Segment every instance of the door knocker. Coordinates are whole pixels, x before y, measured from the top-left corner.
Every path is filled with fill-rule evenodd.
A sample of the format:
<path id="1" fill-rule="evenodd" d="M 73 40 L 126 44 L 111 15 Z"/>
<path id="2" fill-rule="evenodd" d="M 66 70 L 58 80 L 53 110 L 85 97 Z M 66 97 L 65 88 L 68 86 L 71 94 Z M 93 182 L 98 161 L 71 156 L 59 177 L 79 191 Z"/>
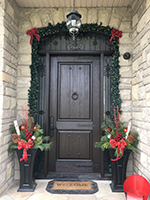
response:
<path id="1" fill-rule="evenodd" d="M 77 100 L 78 99 L 78 95 L 75 91 L 72 95 L 72 99 L 75 100 Z"/>

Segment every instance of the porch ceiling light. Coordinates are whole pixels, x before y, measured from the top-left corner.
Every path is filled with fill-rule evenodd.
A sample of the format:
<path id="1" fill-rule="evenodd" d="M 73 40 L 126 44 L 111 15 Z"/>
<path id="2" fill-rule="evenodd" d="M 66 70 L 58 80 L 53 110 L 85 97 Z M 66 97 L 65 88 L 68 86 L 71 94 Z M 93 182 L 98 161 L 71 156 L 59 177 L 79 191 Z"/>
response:
<path id="1" fill-rule="evenodd" d="M 76 39 L 74 38 L 78 35 L 80 27 L 81 27 L 81 20 L 80 18 L 82 17 L 81 14 L 78 13 L 75 9 L 75 0 L 74 0 L 73 5 L 73 9 L 70 13 L 66 15 L 67 18 L 66 25 L 69 31 L 69 33 L 73 38 L 74 41 Z"/>

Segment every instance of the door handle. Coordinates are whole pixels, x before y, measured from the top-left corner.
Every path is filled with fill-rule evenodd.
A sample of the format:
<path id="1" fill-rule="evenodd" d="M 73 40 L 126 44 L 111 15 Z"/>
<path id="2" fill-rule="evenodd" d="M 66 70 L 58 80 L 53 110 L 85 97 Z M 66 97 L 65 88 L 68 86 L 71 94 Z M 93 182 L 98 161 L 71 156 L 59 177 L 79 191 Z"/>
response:
<path id="1" fill-rule="evenodd" d="M 54 118 L 55 117 L 51 116 L 49 118 L 49 127 L 50 133 L 50 137 L 53 137 L 54 135 Z"/>
<path id="2" fill-rule="evenodd" d="M 93 125 L 91 124 L 79 124 L 76 126 L 81 127 L 100 127 L 100 125 L 98 124 Z"/>

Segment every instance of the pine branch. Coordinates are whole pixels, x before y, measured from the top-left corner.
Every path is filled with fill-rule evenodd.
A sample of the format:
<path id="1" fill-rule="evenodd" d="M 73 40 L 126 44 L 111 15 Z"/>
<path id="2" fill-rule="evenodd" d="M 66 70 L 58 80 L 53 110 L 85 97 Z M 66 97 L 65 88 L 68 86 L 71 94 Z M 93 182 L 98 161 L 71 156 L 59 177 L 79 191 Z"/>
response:
<path id="1" fill-rule="evenodd" d="M 105 142 L 101 147 L 103 152 L 105 149 L 112 147 L 111 146 L 109 142 L 108 142 Z"/>
<path id="2" fill-rule="evenodd" d="M 103 137 L 102 135 L 101 142 L 108 142 L 109 141 L 106 135 L 104 135 Z"/>
<path id="3" fill-rule="evenodd" d="M 44 136 L 43 138 L 43 142 L 48 141 L 49 141 L 50 136 L 49 138 L 49 136 Z"/>
<path id="4" fill-rule="evenodd" d="M 52 142 L 48 143 L 43 143 L 39 144 L 37 143 L 32 147 L 35 148 L 39 148 L 41 151 L 46 150 L 50 150 L 52 143 Z"/>
<path id="5" fill-rule="evenodd" d="M 13 124 L 11 125 L 10 126 L 10 130 L 12 134 L 17 132 L 16 131 L 16 130 Z"/>
<path id="6" fill-rule="evenodd" d="M 18 144 L 13 143 L 9 146 L 8 151 L 8 156 L 14 149 L 15 148 L 19 147 L 18 146 Z"/>
<path id="7" fill-rule="evenodd" d="M 107 129 L 107 127 L 105 123 L 104 122 L 101 124 L 101 128 L 103 131 Z"/>
<path id="8" fill-rule="evenodd" d="M 44 148 L 44 150 L 50 150 L 52 143 L 52 142 L 48 143 L 43 143 L 42 145 Z"/>
<path id="9" fill-rule="evenodd" d="M 34 148 L 39 148 L 42 152 L 44 149 L 44 147 L 40 144 L 36 143 L 33 147 Z"/>
<path id="10" fill-rule="evenodd" d="M 101 142 L 96 142 L 95 145 L 96 148 L 101 148 L 101 146 L 105 143 Z"/>
<path id="11" fill-rule="evenodd" d="M 109 126 L 113 131 L 114 127 L 115 129 L 114 124 L 112 120 L 108 118 L 106 123 L 108 127 Z"/>
<path id="12" fill-rule="evenodd" d="M 137 133 L 139 132 L 134 131 L 134 132 L 131 133 L 134 134 L 136 136 L 140 135 Z"/>

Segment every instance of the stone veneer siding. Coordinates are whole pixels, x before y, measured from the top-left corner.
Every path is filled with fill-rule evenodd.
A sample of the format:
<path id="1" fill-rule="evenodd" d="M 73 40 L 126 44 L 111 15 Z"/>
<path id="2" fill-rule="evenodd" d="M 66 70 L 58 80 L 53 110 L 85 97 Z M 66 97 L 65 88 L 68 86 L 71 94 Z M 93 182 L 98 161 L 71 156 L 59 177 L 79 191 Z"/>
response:
<path id="1" fill-rule="evenodd" d="M 126 8 L 78 8 L 77 10 L 82 16 L 82 23 L 98 23 L 102 22 L 104 26 L 108 25 L 123 31 L 123 35 L 120 41 L 120 51 L 121 55 L 120 60 L 121 70 L 120 68 L 121 78 L 120 90 L 122 101 L 123 99 L 122 108 L 123 113 L 122 115 L 122 119 L 128 122 L 131 118 L 131 100 L 132 78 L 131 69 L 132 63 L 131 59 L 127 61 L 123 59 L 122 55 L 126 52 L 132 52 L 131 42 L 132 30 L 131 21 L 132 23 L 132 13 L 131 8 Z M 70 12 L 72 8 L 68 8 L 64 9 L 60 8 L 56 9 L 55 8 L 49 9 L 45 8 L 35 9 L 23 8 L 19 8 L 19 35 L 18 58 L 18 72 L 17 95 L 17 108 L 18 116 L 17 118 L 19 122 L 22 117 L 21 109 L 20 105 L 26 105 L 28 96 L 28 89 L 30 85 L 30 73 L 29 66 L 31 63 L 31 45 L 29 44 L 30 38 L 26 33 L 26 31 L 34 27 L 47 27 L 49 22 L 54 25 L 63 21 L 66 21 L 66 15 Z M 132 159 L 130 159 L 128 165 L 128 175 L 132 174 Z M 18 164 L 16 164 L 15 171 L 15 178 L 17 179 L 19 176 Z"/>
<path id="2" fill-rule="evenodd" d="M 72 8 L 61 9 L 61 8 L 56 9 L 54 8 L 50 9 L 46 8 L 40 9 L 18 8 L 13 0 L 4 0 L 0 2 L 0 29 L 1 27 L 0 37 L 0 96 L 2 104 L 0 104 L 0 175 L 1 179 L 0 184 L 0 193 L 2 193 L 10 184 L 13 180 L 14 174 L 14 169 L 15 167 L 15 179 L 19 178 L 19 167 L 17 159 L 14 167 L 14 153 L 8 156 L 7 151 L 8 146 L 11 140 L 11 136 L 9 130 L 9 126 L 17 117 L 18 123 L 22 120 L 21 105 L 26 105 L 28 101 L 28 89 L 30 85 L 30 71 L 29 66 L 31 63 L 31 52 L 30 37 L 26 35 L 26 31 L 34 27 L 44 27 L 51 23 L 54 25 L 58 23 L 66 20 L 66 15 L 70 12 Z M 120 91 L 121 97 L 123 101 L 122 106 L 122 120 L 128 122 L 132 117 L 132 77 L 132 59 L 124 60 L 122 56 L 126 51 L 132 53 L 132 12 L 131 8 L 77 8 L 78 12 L 82 14 L 82 23 L 98 23 L 102 22 L 104 26 L 108 25 L 123 31 L 123 35 L 120 39 L 120 51 L 121 55 L 120 60 L 121 69 L 120 70 L 121 76 Z M 128 166 L 127 175 L 132 174 L 132 156 L 131 154 Z"/>
<path id="3" fill-rule="evenodd" d="M 122 106 L 123 113 L 121 118 L 125 121 L 132 119 L 133 129 L 139 131 L 139 140 L 140 140 L 137 153 L 134 153 L 133 159 L 134 165 L 132 169 L 132 154 L 130 157 L 127 176 L 131 174 L 133 168 L 135 173 L 142 174 L 150 181 L 150 149 L 149 145 L 150 139 L 150 87 L 150 8 L 150 0 L 134 0 L 132 8 L 77 8 L 78 12 L 82 14 L 82 23 L 98 23 L 102 22 L 105 26 L 109 25 L 123 31 L 123 35 L 120 41 L 120 54 L 121 52 L 120 63 L 121 66 L 120 71 L 121 76 L 120 91 L 121 97 L 123 101 Z M 29 43 L 30 37 L 26 35 L 26 31 L 34 27 L 43 27 L 47 26 L 49 22 L 55 25 L 58 22 L 66 21 L 66 14 L 70 12 L 71 8 L 61 9 L 30 9 L 18 8 L 13 0 L 1 0 L 0 3 L 0 82 L 0 194 L 12 183 L 14 175 L 14 154 L 8 156 L 7 149 L 11 139 L 11 136 L 9 130 L 9 125 L 17 118 L 20 122 L 21 116 L 21 105 L 27 104 L 28 98 L 28 89 L 30 85 L 30 73 L 29 66 L 31 63 L 31 47 Z M 122 56 L 124 52 L 130 52 L 132 56 L 129 60 L 124 60 Z M 18 162 L 15 163 L 15 178 L 19 178 Z"/>
<path id="4" fill-rule="evenodd" d="M 150 0 L 141 0 L 139 1 L 135 1 L 133 5 L 132 29 L 132 45 L 133 49 L 132 78 L 132 118 L 134 128 L 139 132 L 139 140 L 140 140 L 137 153 L 134 153 L 134 172 L 140 174 L 144 175 L 150 182 L 150 124 Z"/>
<path id="5" fill-rule="evenodd" d="M 4 0 L 0 2 L 0 194 L 13 182 L 14 176 L 14 154 L 8 155 L 7 149 L 10 143 L 11 137 L 9 129 L 9 125 L 16 119 L 17 112 L 16 107 L 16 103 L 17 91 L 16 93 L 17 85 L 17 70 L 18 48 L 18 10 L 17 6 L 13 0 Z"/>

